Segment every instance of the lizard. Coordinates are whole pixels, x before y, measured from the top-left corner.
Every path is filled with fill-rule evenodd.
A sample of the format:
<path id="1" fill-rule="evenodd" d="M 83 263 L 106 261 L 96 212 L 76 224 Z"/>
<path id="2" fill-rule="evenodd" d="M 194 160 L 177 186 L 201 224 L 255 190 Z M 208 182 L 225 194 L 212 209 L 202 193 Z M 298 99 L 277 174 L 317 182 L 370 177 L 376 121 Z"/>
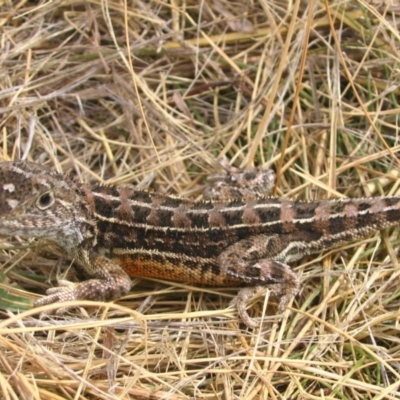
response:
<path id="1" fill-rule="evenodd" d="M 14 236 L 44 238 L 62 247 L 90 279 L 75 283 L 60 281 L 60 286 L 48 289 L 46 296 L 36 301 L 35 307 L 72 300 L 114 301 L 130 292 L 131 277 L 154 278 L 210 286 L 241 287 L 234 301 L 241 319 L 248 327 L 253 328 L 259 325 L 247 312 L 247 302 L 256 293 L 268 287 L 279 302 L 277 311 L 282 312 L 290 299 L 298 293 L 300 286 L 299 276 L 289 265 L 305 256 L 332 249 L 368 236 L 374 232 L 400 223 L 400 197 L 377 197 L 334 199 L 305 201 L 266 196 L 264 192 L 274 185 L 274 171 L 254 168 L 241 172 L 235 170 L 217 178 L 216 182 L 205 191 L 204 200 L 196 200 L 136 189 L 134 185 L 128 184 L 115 185 L 82 183 L 47 167 L 28 161 L 0 162 L 0 234 Z M 103 255 L 102 249 L 110 249 L 110 255 Z M 64 311 L 61 304 L 59 311 Z"/>

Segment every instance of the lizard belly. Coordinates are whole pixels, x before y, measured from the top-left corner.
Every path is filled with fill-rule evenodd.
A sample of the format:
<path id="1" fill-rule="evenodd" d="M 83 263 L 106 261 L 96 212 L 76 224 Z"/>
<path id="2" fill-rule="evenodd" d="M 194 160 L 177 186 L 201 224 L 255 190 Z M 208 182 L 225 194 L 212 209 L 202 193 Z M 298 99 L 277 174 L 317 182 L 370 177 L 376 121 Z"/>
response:
<path id="1" fill-rule="evenodd" d="M 175 253 L 162 253 L 156 250 L 130 249 L 114 249 L 113 253 L 113 257 L 116 263 L 121 266 L 126 273 L 132 277 L 144 277 L 157 278 L 188 283 L 198 283 L 203 285 L 216 286 L 240 286 L 242 282 L 226 275 L 221 269 L 216 259 L 174 254 Z"/>

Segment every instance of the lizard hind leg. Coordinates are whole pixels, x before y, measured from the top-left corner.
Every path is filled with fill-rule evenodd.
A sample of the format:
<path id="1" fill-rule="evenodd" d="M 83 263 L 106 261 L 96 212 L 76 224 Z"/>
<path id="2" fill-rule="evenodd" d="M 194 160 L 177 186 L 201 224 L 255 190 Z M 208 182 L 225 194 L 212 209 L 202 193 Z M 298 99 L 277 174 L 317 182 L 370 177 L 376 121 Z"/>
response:
<path id="1" fill-rule="evenodd" d="M 265 251 L 268 247 L 268 242 L 273 242 L 275 234 L 264 238 L 267 243 L 260 245 L 260 237 L 251 237 L 235 243 L 226 249 L 219 257 L 219 264 L 221 269 L 226 275 L 246 284 L 247 286 L 241 290 L 232 302 L 237 308 L 242 321 L 249 327 L 253 328 L 258 325 L 248 314 L 246 308 L 248 300 L 252 298 L 258 292 L 268 287 L 279 302 L 278 311 L 282 312 L 289 300 L 299 292 L 300 280 L 298 276 L 289 265 L 275 259 L 273 255 L 269 256 Z M 274 252 L 276 257 L 279 252 Z"/>
<path id="2" fill-rule="evenodd" d="M 264 285 L 248 286 L 240 290 L 237 296 L 233 299 L 231 303 L 236 306 L 240 317 L 245 324 L 250 328 L 254 328 L 259 325 L 255 320 L 250 317 L 247 311 L 247 302 L 258 293 L 268 287 L 273 295 L 278 299 L 278 312 L 282 313 L 285 307 L 292 297 L 298 293 L 300 285 L 300 281 L 298 276 L 289 266 L 278 261 L 270 260 L 259 260 L 255 267 L 261 269 L 266 280 Z"/>
<path id="3" fill-rule="evenodd" d="M 269 169 L 252 168 L 247 170 L 244 170 L 232 167 L 228 167 L 228 172 L 224 175 L 216 175 L 209 177 L 210 185 L 203 191 L 203 197 L 205 200 L 226 201 L 234 199 L 243 199 L 247 201 L 255 200 L 261 196 L 265 196 L 269 194 L 275 182 L 275 172 Z"/>

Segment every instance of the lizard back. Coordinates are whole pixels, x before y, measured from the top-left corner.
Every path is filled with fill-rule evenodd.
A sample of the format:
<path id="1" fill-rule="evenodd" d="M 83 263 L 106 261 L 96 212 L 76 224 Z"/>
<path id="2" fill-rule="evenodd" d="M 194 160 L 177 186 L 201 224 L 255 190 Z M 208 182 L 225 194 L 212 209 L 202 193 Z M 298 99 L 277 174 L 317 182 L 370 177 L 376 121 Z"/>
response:
<path id="1" fill-rule="evenodd" d="M 218 256 L 234 243 L 243 242 L 246 247 L 246 239 L 253 238 L 244 250 L 248 252 L 251 246 L 254 260 L 267 256 L 274 259 L 289 262 L 295 261 L 306 255 L 354 241 L 380 229 L 396 224 L 400 221 L 400 197 L 392 197 L 320 200 L 311 202 L 258 196 L 253 200 L 234 199 L 230 201 L 197 201 L 137 190 L 131 185 L 106 186 L 102 185 L 89 186 L 83 185 L 81 194 L 86 198 L 92 216 L 96 221 L 96 246 L 112 249 L 113 256 L 129 275 L 151 277 L 213 285 L 229 285 L 240 282 L 221 273 Z M 259 243 L 253 244 L 256 237 L 260 237 Z"/>

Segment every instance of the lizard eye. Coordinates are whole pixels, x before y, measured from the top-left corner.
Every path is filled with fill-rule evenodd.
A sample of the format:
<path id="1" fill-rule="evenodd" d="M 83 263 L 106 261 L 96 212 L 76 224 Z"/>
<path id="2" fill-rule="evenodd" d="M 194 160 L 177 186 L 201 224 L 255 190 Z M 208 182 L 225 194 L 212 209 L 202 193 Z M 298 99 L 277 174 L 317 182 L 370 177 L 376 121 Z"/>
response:
<path id="1" fill-rule="evenodd" d="M 55 200 L 54 195 L 55 194 L 51 191 L 48 191 L 41 195 L 36 202 L 37 207 L 41 210 L 44 210 L 48 208 L 53 205 Z"/>

